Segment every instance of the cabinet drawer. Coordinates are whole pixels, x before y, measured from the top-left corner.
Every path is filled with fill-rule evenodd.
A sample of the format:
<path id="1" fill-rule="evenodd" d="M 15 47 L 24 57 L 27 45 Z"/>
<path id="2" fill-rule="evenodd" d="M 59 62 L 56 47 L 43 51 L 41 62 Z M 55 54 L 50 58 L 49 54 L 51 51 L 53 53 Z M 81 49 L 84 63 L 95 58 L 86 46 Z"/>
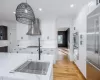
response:
<path id="1" fill-rule="evenodd" d="M 2 80 L 2 77 L 0 77 L 0 80 Z"/>
<path id="2" fill-rule="evenodd" d="M 0 47 L 0 52 L 8 52 L 8 46 L 4 46 L 6 47 Z"/>
<path id="3" fill-rule="evenodd" d="M 23 79 L 18 79 L 12 78 L 4 77 L 1 79 L 6 80 L 21 80 Z"/>

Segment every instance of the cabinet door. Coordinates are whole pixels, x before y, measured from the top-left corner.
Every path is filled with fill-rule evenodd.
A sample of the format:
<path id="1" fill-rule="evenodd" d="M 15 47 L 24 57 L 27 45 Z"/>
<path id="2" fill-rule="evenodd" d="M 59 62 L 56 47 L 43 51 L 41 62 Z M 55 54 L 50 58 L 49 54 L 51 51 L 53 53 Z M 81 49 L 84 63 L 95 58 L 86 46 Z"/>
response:
<path id="1" fill-rule="evenodd" d="M 0 26 L 0 40 L 7 40 L 7 27 L 5 26 Z"/>
<path id="2" fill-rule="evenodd" d="M 98 56 L 99 60 L 98 58 L 99 62 L 98 60 L 99 66 L 99 70 L 100 68 L 100 16 L 99 19 L 99 52 Z"/>
<path id="3" fill-rule="evenodd" d="M 9 46 L 8 49 L 9 47 L 9 52 L 13 52 L 13 51 L 16 46 L 16 29 L 10 29 L 9 32 L 8 37 L 9 35 Z"/>
<path id="4" fill-rule="evenodd" d="M 0 26 L 0 40 L 3 40 L 3 28 L 4 27 Z"/>
<path id="5" fill-rule="evenodd" d="M 22 79 L 18 79 L 16 78 L 17 79 L 13 78 L 3 77 L 3 80 L 20 80 Z"/>
<path id="6" fill-rule="evenodd" d="M 4 25 L 2 31 L 3 29 L 3 40 L 7 40 L 7 27 L 5 26 Z"/>
<path id="7" fill-rule="evenodd" d="M 17 35 L 17 40 L 28 40 L 28 35 L 25 34 L 28 32 L 28 25 L 19 23 L 18 21 L 17 23 L 16 31 Z"/>
<path id="8" fill-rule="evenodd" d="M 8 46 L 4 46 L 6 47 L 0 47 L 0 52 L 8 52 Z"/>

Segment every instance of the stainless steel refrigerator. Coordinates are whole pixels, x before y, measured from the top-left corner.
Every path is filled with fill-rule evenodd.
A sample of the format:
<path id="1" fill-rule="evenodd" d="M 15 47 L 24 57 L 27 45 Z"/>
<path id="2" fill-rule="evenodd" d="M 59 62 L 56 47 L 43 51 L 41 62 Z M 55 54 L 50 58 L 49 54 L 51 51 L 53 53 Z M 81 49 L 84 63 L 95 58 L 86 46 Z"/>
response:
<path id="1" fill-rule="evenodd" d="M 97 8 L 89 15 L 88 14 L 87 21 L 87 76 L 88 80 L 100 80 L 100 14 L 97 13 L 100 13 L 100 7 L 99 7 Z"/>

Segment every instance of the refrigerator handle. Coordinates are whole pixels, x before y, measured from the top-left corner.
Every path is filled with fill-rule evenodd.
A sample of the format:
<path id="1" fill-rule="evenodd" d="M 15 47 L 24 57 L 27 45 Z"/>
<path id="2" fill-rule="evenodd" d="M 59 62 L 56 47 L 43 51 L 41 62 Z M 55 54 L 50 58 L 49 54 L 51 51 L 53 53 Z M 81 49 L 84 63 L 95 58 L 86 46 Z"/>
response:
<path id="1" fill-rule="evenodd" d="M 96 36 L 95 39 L 95 54 L 99 54 L 99 36 Z M 96 35 L 98 35 L 97 33 Z"/>
<path id="2" fill-rule="evenodd" d="M 97 21 L 99 20 L 96 20 L 96 24 L 95 37 L 95 53 L 98 54 L 99 54 L 99 30 L 98 32 L 99 23 Z"/>
<path id="3" fill-rule="evenodd" d="M 95 20 L 95 30 L 94 28 L 95 32 L 95 47 L 94 45 L 95 49 L 94 52 L 95 50 L 95 54 L 98 54 L 99 52 L 99 36 L 97 35 L 99 35 L 97 31 L 98 29 L 99 24 L 97 24 L 97 20 Z"/>
<path id="4" fill-rule="evenodd" d="M 98 52 L 97 45 L 97 41 L 96 32 L 96 28 L 95 30 L 95 39 L 94 50 L 95 54 L 99 53 Z"/>
<path id="5" fill-rule="evenodd" d="M 99 54 L 99 33 L 98 36 L 98 47 L 97 54 Z"/>

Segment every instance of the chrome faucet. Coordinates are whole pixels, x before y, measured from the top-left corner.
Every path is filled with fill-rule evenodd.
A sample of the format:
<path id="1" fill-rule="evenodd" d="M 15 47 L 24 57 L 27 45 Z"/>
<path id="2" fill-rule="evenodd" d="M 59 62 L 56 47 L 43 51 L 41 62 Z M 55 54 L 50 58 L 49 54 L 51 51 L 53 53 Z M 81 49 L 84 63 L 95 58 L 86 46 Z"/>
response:
<path id="1" fill-rule="evenodd" d="M 39 54 L 39 60 L 41 60 L 41 56 L 42 50 L 39 48 L 41 47 L 40 44 L 40 38 L 38 38 L 39 46 L 38 52 Z"/>

